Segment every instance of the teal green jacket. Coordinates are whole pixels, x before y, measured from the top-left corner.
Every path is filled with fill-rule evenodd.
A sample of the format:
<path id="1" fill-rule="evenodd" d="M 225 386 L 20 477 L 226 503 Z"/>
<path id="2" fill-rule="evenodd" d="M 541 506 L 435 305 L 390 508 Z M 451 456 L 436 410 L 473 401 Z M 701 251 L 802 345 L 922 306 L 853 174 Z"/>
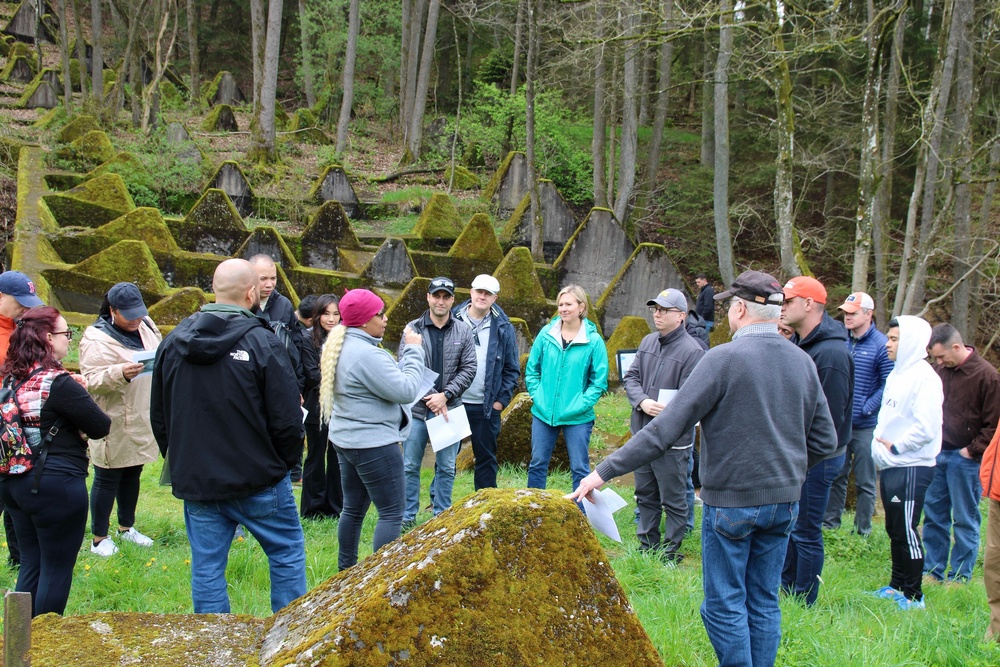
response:
<path id="1" fill-rule="evenodd" d="M 539 333 L 533 344 L 525 372 L 526 387 L 533 400 L 532 414 L 550 426 L 574 425 L 595 421 L 594 407 L 607 388 L 608 378 L 608 359 L 604 342 L 593 322 L 585 319 L 577 337 L 564 351 L 561 340 L 561 320 L 557 317 Z"/>

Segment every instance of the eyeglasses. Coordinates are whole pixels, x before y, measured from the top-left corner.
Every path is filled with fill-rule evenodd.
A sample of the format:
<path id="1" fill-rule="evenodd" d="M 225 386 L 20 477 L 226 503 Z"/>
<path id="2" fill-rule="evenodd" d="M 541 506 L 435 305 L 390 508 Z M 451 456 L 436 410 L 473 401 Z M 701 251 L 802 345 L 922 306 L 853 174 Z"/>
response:
<path id="1" fill-rule="evenodd" d="M 384 308 L 374 315 L 377 317 L 386 317 L 385 309 Z"/>
<path id="2" fill-rule="evenodd" d="M 649 306 L 648 309 L 650 313 L 656 314 L 660 314 L 674 312 L 684 312 L 679 309 L 675 308 L 662 308 L 658 306 Z"/>
<path id="3" fill-rule="evenodd" d="M 51 332 L 51 335 L 55 336 L 60 335 L 65 335 L 68 340 L 72 340 L 74 334 L 72 330 L 67 330 L 65 331 Z"/>

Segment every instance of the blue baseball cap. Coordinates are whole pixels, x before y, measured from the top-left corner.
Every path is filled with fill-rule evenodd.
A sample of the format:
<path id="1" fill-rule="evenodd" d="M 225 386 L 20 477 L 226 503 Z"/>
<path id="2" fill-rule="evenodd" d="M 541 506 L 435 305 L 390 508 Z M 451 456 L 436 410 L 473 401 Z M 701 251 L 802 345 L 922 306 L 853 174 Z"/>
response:
<path id="1" fill-rule="evenodd" d="M 5 294 L 11 296 L 23 307 L 28 308 L 43 306 L 44 302 L 37 296 L 35 285 L 28 276 L 23 273 L 16 271 L 6 271 L 0 275 L 0 294 Z"/>

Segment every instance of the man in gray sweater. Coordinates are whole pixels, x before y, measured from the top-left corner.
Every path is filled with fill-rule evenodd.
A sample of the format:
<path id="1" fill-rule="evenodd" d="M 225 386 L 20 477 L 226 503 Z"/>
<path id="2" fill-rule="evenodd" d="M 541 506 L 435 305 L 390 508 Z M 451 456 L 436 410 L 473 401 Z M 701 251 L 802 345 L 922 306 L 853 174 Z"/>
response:
<path id="1" fill-rule="evenodd" d="M 704 436 L 700 467 L 704 508 L 702 530 L 703 603 L 700 614 L 721 665 L 773 665 L 780 639 L 779 585 L 789 534 L 797 517 L 800 489 L 808 468 L 837 449 L 837 434 L 811 357 L 778 334 L 776 325 L 783 296 L 781 284 L 768 274 L 747 270 L 714 299 L 729 299 L 728 317 L 734 340 L 709 350 L 670 403 L 670 410 L 661 413 L 585 478 L 570 498 L 578 501 L 609 480 L 660 457 L 700 420 Z"/>

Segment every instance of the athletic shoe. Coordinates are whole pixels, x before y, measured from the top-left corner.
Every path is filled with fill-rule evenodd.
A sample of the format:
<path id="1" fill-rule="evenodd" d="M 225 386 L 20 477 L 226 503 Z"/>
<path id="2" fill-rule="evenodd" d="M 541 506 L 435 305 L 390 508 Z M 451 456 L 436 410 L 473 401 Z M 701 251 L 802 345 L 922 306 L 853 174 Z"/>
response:
<path id="1" fill-rule="evenodd" d="M 92 553 L 102 557 L 109 557 L 118 552 L 118 548 L 110 538 L 106 538 L 94 546 L 93 542 L 90 549 Z"/>
<path id="2" fill-rule="evenodd" d="M 127 541 L 143 547 L 148 547 L 153 545 L 153 540 L 139 532 L 134 527 L 130 527 L 127 531 L 119 531 L 119 536 L 123 541 Z"/>
<path id="3" fill-rule="evenodd" d="M 882 599 L 886 599 L 896 601 L 905 601 L 905 598 L 901 592 L 889 586 L 885 586 L 871 593 L 875 596 Z"/>
<path id="4" fill-rule="evenodd" d="M 896 601 L 900 609 L 904 611 L 919 610 L 925 610 L 926 606 L 923 598 L 919 600 L 904 598 L 906 597 L 902 597 Z"/>

